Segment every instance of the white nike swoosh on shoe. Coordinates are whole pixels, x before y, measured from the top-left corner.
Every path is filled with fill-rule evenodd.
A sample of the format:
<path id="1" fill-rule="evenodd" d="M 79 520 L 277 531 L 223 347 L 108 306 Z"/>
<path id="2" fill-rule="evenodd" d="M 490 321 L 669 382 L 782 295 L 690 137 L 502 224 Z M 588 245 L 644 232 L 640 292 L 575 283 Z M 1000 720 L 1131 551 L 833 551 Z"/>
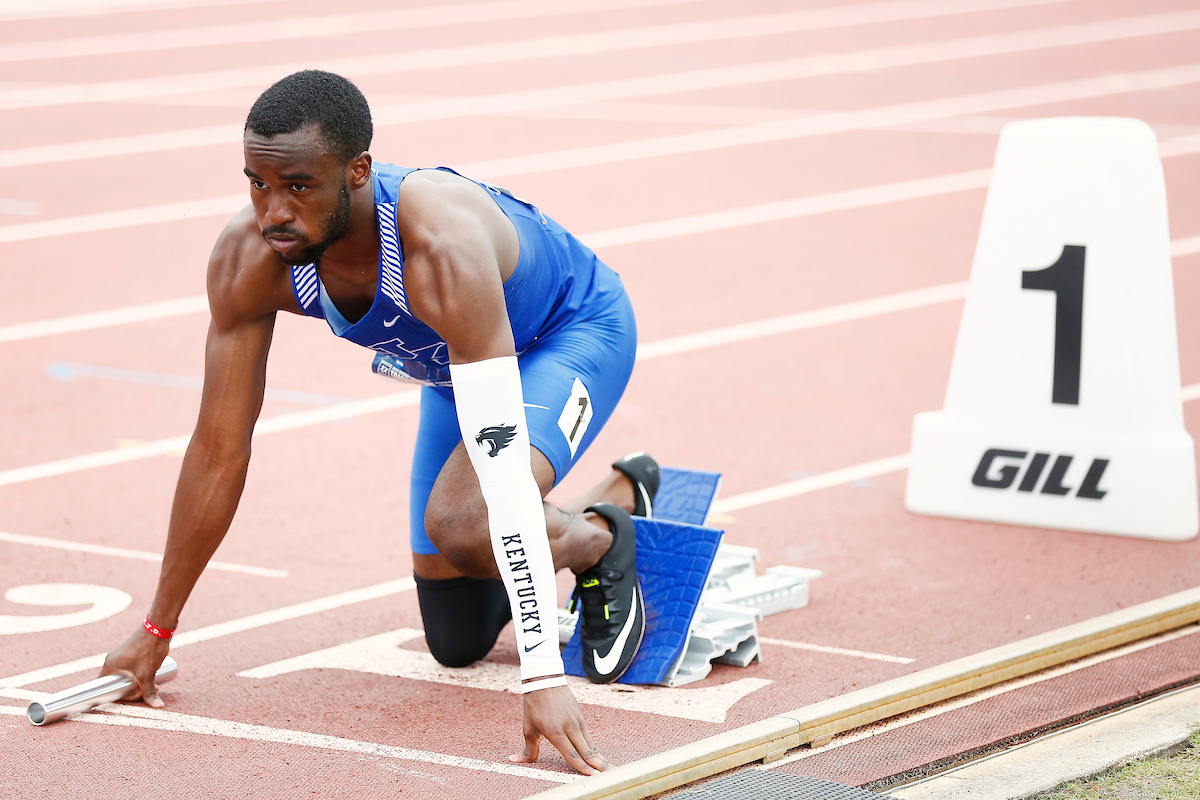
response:
<path id="1" fill-rule="evenodd" d="M 637 587 L 635 587 L 630 598 L 630 606 L 631 612 L 628 616 L 626 622 L 610 650 L 606 656 L 601 656 L 597 650 L 593 650 L 594 664 L 598 675 L 607 675 L 615 669 L 620 659 L 626 641 L 631 633 L 638 611 L 636 600 Z"/>
<path id="2" fill-rule="evenodd" d="M 636 485 L 643 500 L 646 512 L 645 517 L 648 518 L 652 518 L 652 501 L 646 489 L 639 481 Z"/>
<path id="3" fill-rule="evenodd" d="M 383 321 L 384 326 L 390 328 L 401 318 L 398 314 L 397 316 L 390 321 Z"/>

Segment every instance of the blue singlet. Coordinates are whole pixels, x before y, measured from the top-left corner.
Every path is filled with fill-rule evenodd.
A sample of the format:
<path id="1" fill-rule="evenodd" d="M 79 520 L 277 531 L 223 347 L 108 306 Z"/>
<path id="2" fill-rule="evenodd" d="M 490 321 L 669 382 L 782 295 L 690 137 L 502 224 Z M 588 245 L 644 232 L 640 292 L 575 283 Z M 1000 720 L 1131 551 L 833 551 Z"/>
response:
<path id="1" fill-rule="evenodd" d="M 492 196 L 519 233 L 520 253 L 515 271 L 504 285 L 505 299 L 519 360 L 531 444 L 548 458 L 559 482 L 591 443 L 615 407 L 627 383 L 636 353 L 636 329 L 630 303 L 618 276 L 587 247 L 535 207 L 490 184 L 479 182 Z M 378 288 L 371 309 L 356 323 L 347 321 L 325 292 L 315 264 L 291 268 L 293 290 L 304 315 L 326 319 L 335 335 L 377 351 L 374 370 L 390 377 L 425 384 L 410 486 L 410 537 L 414 553 L 437 553 L 424 531 L 424 514 L 430 491 L 448 456 L 461 441 L 454 404 L 446 342 L 410 312 L 404 285 L 402 246 L 396 228 L 396 196 L 402 180 L 415 170 L 376 163 L 373 174 L 380 252 Z"/>

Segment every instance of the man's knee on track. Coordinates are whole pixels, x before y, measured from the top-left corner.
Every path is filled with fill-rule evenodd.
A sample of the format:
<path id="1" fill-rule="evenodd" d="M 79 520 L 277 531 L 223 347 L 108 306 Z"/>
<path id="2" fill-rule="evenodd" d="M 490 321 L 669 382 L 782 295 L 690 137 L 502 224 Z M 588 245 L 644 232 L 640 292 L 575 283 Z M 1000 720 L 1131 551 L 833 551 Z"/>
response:
<path id="1" fill-rule="evenodd" d="M 500 580 L 479 580 L 467 577 L 433 580 L 416 576 L 418 599 L 430 652 L 440 664 L 450 667 L 465 667 L 483 658 L 492 649 L 500 632 L 511 618 L 508 597 Z"/>
<path id="2" fill-rule="evenodd" d="M 426 638 L 430 653 L 438 663 L 444 666 L 456 668 L 469 666 L 485 657 L 494 645 L 494 639 L 490 642 L 477 637 L 468 637 L 451 631 L 432 631 L 426 630 Z"/>

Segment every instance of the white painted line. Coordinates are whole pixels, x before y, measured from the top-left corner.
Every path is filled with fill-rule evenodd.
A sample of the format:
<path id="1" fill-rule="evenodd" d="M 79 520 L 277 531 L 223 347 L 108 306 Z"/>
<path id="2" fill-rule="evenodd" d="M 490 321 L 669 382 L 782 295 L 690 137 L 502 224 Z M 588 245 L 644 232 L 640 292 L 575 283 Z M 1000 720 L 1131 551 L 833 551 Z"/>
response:
<path id="1" fill-rule="evenodd" d="M 510 0 L 506 2 L 478 2 L 361 13 L 288 18 L 271 25 L 242 23 L 0 44 L 0 63 L 152 51 L 305 38 L 315 38 L 458 25 L 479 25 L 486 22 L 695 3 L 699 0 L 604 0 L 564 2 L 560 0 Z M 709 36 L 727 38 L 776 32 L 760 25 L 772 19 L 778 32 L 805 31 L 1062 3 L 1068 0 L 902 0 L 898 2 L 856 3 L 852 5 L 643 28 L 644 31 L 706 32 L 709 26 L 728 26 L 729 32 L 713 31 Z"/>
<path id="2" fill-rule="evenodd" d="M 833 307 L 662 340 L 638 347 L 639 360 L 678 354 L 734 342 L 946 302 L 963 297 L 963 283 L 954 283 Z M 0 487 L 178 452 L 190 443 L 190 434 L 40 464 L 0 471 Z M 712 513 L 723 513 L 780 499 L 802 495 L 816 490 L 906 469 L 909 463 L 908 453 L 719 500 L 713 506 Z M 400 392 L 258 420 L 253 435 L 279 432 L 419 404 L 419 389 Z M 1183 389 L 1183 399 L 1190 400 L 1200 396 L 1200 383 Z"/>
<path id="3" fill-rule="evenodd" d="M 96 329 L 144 321 L 174 317 L 208 310 L 207 298 L 203 294 L 172 300 L 57 318 L 47 320 L 0 327 L 0 343 L 36 338 L 52 335 Z"/>
<path id="4" fill-rule="evenodd" d="M 911 461 L 910 453 L 895 456 L 840 469 L 717 500 L 713 505 L 711 513 L 726 513 L 784 499 L 800 496 L 815 491 L 907 469 Z"/>
<path id="5" fill-rule="evenodd" d="M 393 595 L 415 589 L 414 578 L 407 577 L 304 602 L 176 634 L 171 643 L 172 650 L 193 644 L 266 626 Z M 17 688 L 88 670 L 95 670 L 102 666 L 105 655 L 103 653 L 1 679 L 0 688 Z"/>
<path id="6" fill-rule="evenodd" d="M 628 226 L 588 234 L 580 237 L 593 249 L 640 243 L 817 215 L 937 196 L 987 187 L 991 172 L 989 168 L 831 193 L 759 205 Z"/>
<path id="7" fill-rule="evenodd" d="M 0 636 L 60 630 L 89 624 L 106 619 L 119 613 L 131 604 L 132 598 L 128 593 L 112 587 L 90 584 L 55 583 L 14 586 L 4 592 L 4 598 L 11 603 L 43 607 L 89 605 L 86 609 L 60 614 L 0 615 Z"/>
<path id="8" fill-rule="evenodd" d="M 984 36 L 842 53 L 488 95 L 375 106 L 372 115 L 376 126 L 477 116 L 510 114 L 591 103 L 942 62 L 1155 35 L 1200 27 L 1200 10 L 1071 25 L 1024 32 Z M 92 102 L 178 94 L 182 92 L 264 86 L 295 69 L 318 67 L 352 76 L 397 71 L 401 58 L 411 59 L 413 69 L 428 63 L 420 53 L 397 56 L 375 56 L 345 61 L 288 65 L 102 84 L 0 91 L 0 108 L 67 102 Z M 230 125 L 0 151 L 0 166 L 15 166 L 108 155 L 173 149 L 193 143 L 215 144 L 227 136 L 229 142 L 241 141 L 241 126 Z M 1024 103 L 1015 95 L 1003 108 L 1058 101 L 1036 93 Z M 1114 75 L 1085 82 L 1107 81 L 1112 95 L 1129 76 Z M 1135 81 L 1119 91 L 1134 91 L 1140 88 Z M 1081 81 L 1070 81 L 1049 86 L 1068 87 Z M 1036 87 L 1008 92 L 1035 91 Z M 926 115 L 906 122 L 929 119 Z"/>
<path id="9" fill-rule="evenodd" d="M 155 456 L 171 454 L 186 449 L 192 437 L 188 434 L 114 449 L 25 467 L 14 468 L 0 472 L 0 486 L 21 483 L 42 478 L 138 460 Z"/>
<path id="10" fill-rule="evenodd" d="M 22 241 L 56 237 L 69 234 L 127 228 L 143 225 L 231 215 L 248 204 L 248 195 L 243 194 L 151 206 L 12 225 L 0 227 L 0 242 Z"/>
<path id="11" fill-rule="evenodd" d="M 893 656 L 863 651 L 853 650 L 765 637 L 760 636 L 758 642 L 766 644 L 787 647 L 792 649 L 805 650 L 836 655 L 901 664 L 912 664 L 916 659 L 910 658 Z"/>
<path id="12" fill-rule="evenodd" d="M 0 471 L 0 487 L 39 479 L 175 453 L 186 449 L 192 436 L 188 434 L 40 464 Z M 419 390 L 406 390 L 376 397 L 348 402 L 259 420 L 254 429 L 255 436 L 289 430 L 321 423 L 348 419 L 372 413 L 419 404 Z"/>
<path id="13" fill-rule="evenodd" d="M 814 114 L 704 131 L 455 165 L 462 174 L 494 179 L 546 171 L 570 169 L 798 139 L 868 129 L 884 129 L 970 115 L 1184 85 L 1200 81 L 1200 64 L 1142 72 L 1121 74 L 852 111 Z M 1193 137 L 1175 143 L 1164 143 L 1164 156 L 1196 152 L 1200 147 Z"/>
<path id="14" fill-rule="evenodd" d="M 870 70 L 1101 42 L 1193 30 L 1200 25 L 1200 12 L 1184 11 L 915 44 L 746 65 L 553 88 L 408 104 L 398 109 L 376 109 L 376 123 L 383 124 L 394 116 L 403 119 L 434 119 L 526 109 L 549 101 L 554 105 L 612 98 L 613 90 L 629 96 L 802 78 L 831 73 Z M 473 66 L 605 52 L 723 38 L 720 22 L 595 34 L 585 34 L 463 47 L 324 59 L 87 84 L 43 85 L 0 91 L 0 108 L 46 107 L 65 104 L 128 101 L 206 91 L 263 86 L 299 69 L 320 68 L 355 78 L 450 67 Z M 771 32 L 771 26 L 749 25 L 759 35 Z M 728 26 L 735 32 L 739 26 L 735 19 Z M 775 23 L 786 32 L 788 24 Z"/>
<path id="15" fill-rule="evenodd" d="M 911 462 L 911 453 L 898 455 L 795 480 L 753 491 L 720 499 L 713 504 L 711 514 L 723 514 L 780 500 L 799 496 L 823 489 L 847 484 L 855 481 L 906 470 Z M 1184 402 L 1200 399 L 1200 382 L 1181 388 L 1181 397 Z"/>
<path id="16" fill-rule="evenodd" d="M 652 359 L 774 335 L 876 316 L 966 298 L 967 282 L 956 282 L 886 296 L 720 328 L 672 337 L 640 345 L 637 351 L 638 360 Z"/>
<path id="17" fill-rule="evenodd" d="M 769 770 L 896 729 L 904 727 L 1032 685 L 1183 637 L 1200 633 L 1200 626 L 1193 625 L 1144 639 L 1036 673 L 1009 681 L 905 714 L 888 720 L 835 736 L 830 743 L 817 748 L 803 749 L 759 769 Z"/>
<path id="18" fill-rule="evenodd" d="M 1172 257 L 1178 257 L 1200 253 L 1200 235 L 1172 241 L 1170 250 Z"/>
<path id="19" fill-rule="evenodd" d="M 242 671 L 237 674 L 242 677 L 262 679 L 313 669 L 338 669 L 449 685 L 483 691 L 520 693 L 519 666 L 483 660 L 464 668 L 445 668 L 427 652 L 402 649 L 400 645 L 425 635 L 420 629 L 402 628 L 397 630 L 369 637 Z M 582 678 L 568 676 L 567 680 L 577 702 L 621 710 L 722 724 L 730 708 L 747 695 L 773 682 L 765 679 L 749 678 L 703 688 L 674 688 L 615 684 L 599 685 Z"/>
<path id="20" fill-rule="evenodd" d="M 80 552 L 139 560 L 155 563 L 162 563 L 162 553 L 156 553 L 33 536 L 4 532 L 0 532 L 0 541 L 76 552 Z M 266 577 L 286 578 L 288 573 L 280 570 L 235 564 L 211 560 L 206 568 Z"/>
<path id="21" fill-rule="evenodd" d="M 663 237 L 779 220 L 786 211 L 796 215 L 858 208 L 927 196 L 932 187 L 941 186 L 950 192 L 978 187 L 979 177 L 988 171 L 981 170 L 823 195 L 609 230 L 585 235 L 593 243 L 607 240 L 609 246 L 636 241 L 647 241 L 654 231 Z M 652 358 L 693 349 L 706 339 L 721 338 L 728 341 L 811 327 L 826 315 L 833 322 L 869 316 L 865 311 L 875 304 L 900 303 L 895 310 L 922 305 L 921 296 L 927 293 L 932 298 L 945 291 L 947 300 L 965 297 L 966 282 L 941 285 L 892 296 L 726 328 L 719 331 L 685 335 L 645 345 L 639 349 L 638 358 Z M 87 330 L 206 311 L 208 307 L 206 296 L 199 295 L 173 300 L 15 325 L 0 328 L 0 343 Z M 1163 157 L 1200 152 L 1200 137 L 1162 142 Z M 1171 254 L 1176 257 L 1200 252 L 1200 235 L 1172 241 Z"/>
<path id="22" fill-rule="evenodd" d="M 1200 82 L 1200 64 L 1185 66 L 886 107 L 731 128 L 496 161 L 459 165 L 460 170 L 483 179 L 550 169 L 560 169 L 792 139 L 1025 106 L 1068 101 Z M 579 237 L 593 247 L 613 246 L 848 209 L 986 187 L 990 169 L 963 172 L 710 213 L 583 234 Z M 26 240 L 231 214 L 247 205 L 247 197 L 241 194 L 6 226 L 0 226 L 0 243 Z M 1169 155 L 1200 151 L 1200 138 L 1176 142 Z"/>
<path id="23" fill-rule="evenodd" d="M 45 145 L 41 145 L 0 150 L 0 167 L 8 167 L 67 162 L 114 156 L 149 153 L 216 145 L 240 143 L 243 132 L 244 124 L 230 124 L 178 130 L 159 133 L 141 134 Z"/>
<path id="24" fill-rule="evenodd" d="M 151 7 L 155 9 L 206 7 L 273 2 L 277 0 L 5 0 L 0 5 L 0 20 L 50 18 L 126 13 Z"/>
<path id="25" fill-rule="evenodd" d="M 107 704 L 99 707 L 104 713 L 91 712 L 66 718 L 73 721 L 214 736 L 258 742 L 289 745 L 362 754 L 520 777 L 555 783 L 568 783 L 577 779 L 576 775 L 499 762 L 493 762 L 308 732 L 263 726 L 171 712 L 132 705 Z M 25 716 L 25 709 L 0 706 L 0 715 Z"/>

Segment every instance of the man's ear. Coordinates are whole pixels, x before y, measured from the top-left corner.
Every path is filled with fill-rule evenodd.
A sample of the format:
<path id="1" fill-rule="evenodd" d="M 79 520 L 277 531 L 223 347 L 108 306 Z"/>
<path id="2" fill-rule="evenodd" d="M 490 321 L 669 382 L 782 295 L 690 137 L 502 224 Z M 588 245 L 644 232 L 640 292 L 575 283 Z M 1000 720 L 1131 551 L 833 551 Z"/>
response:
<path id="1" fill-rule="evenodd" d="M 346 182 L 351 189 L 359 189 L 366 185 L 371 179 L 371 168 L 373 161 L 369 152 L 364 151 L 350 161 L 347 167 Z"/>

